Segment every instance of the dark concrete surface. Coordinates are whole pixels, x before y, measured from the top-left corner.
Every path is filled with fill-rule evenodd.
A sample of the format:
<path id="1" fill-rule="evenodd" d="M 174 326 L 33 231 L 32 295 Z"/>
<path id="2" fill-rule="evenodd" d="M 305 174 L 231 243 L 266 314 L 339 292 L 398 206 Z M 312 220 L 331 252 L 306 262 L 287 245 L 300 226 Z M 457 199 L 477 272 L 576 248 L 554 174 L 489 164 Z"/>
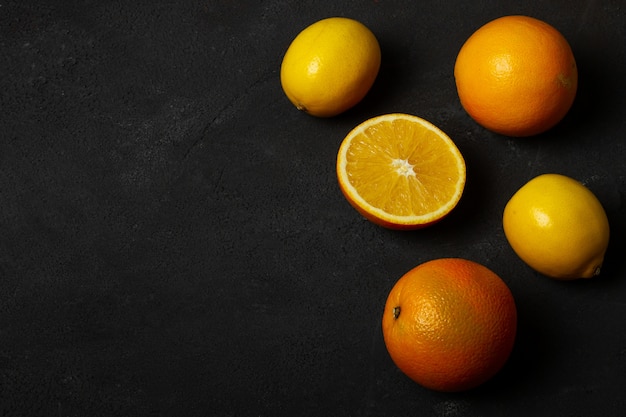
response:
<path id="1" fill-rule="evenodd" d="M 626 409 L 626 267 L 624 263 L 626 174 L 625 1 L 549 1 L 293 1 L 181 0 L 92 1 L 0 1 L 0 416 L 618 416 Z M 428 259 L 461 256 L 491 267 L 511 287 L 519 309 L 519 330 L 514 352 L 502 372 L 482 387 L 465 393 L 441 394 L 419 387 L 394 368 L 383 343 L 380 321 L 387 292 L 403 273 Z M 389 112 L 410 112 L 434 122 L 454 139 L 466 158 L 469 179 L 462 201 L 449 218 L 428 229 L 409 233 L 384 230 L 363 220 L 344 200 L 335 181 L 335 158 L 339 144 L 350 129 L 368 117 Z M 527 14 L 550 22 L 569 39 L 580 69 L 580 90 L 574 106 L 563 123 L 536 138 L 510 139 L 483 130 L 464 113 L 456 96 L 452 69 L 458 49 L 472 32 L 487 21 L 508 14 Z M 545 172 L 563 173 L 584 182 L 602 201 L 611 222 L 611 243 L 602 276 L 594 280 L 563 283 L 544 278 L 526 267 L 509 248 L 501 227 L 501 213 L 508 198 L 528 179 Z M 360 105 L 335 119 L 316 119 L 298 112 L 285 98 L 278 79 L 282 56 L 296 33 L 315 21 L 328 16 L 347 16 L 362 21 L 378 36 L 383 52 L 382 69 L 372 91 Z"/>

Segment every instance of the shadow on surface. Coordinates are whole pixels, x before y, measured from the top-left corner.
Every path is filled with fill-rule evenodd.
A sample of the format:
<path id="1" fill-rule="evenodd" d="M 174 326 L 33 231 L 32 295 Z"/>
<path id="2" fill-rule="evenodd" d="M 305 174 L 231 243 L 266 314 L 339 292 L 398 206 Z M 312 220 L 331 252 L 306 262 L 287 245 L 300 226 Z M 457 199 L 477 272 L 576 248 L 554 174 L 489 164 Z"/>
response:
<path id="1" fill-rule="evenodd" d="M 400 97 L 415 80 L 415 76 L 410 71 L 410 67 L 407 63 L 406 48 L 388 41 L 382 37 L 379 40 L 382 52 L 381 65 L 378 75 L 372 87 L 364 99 L 353 108 L 348 111 L 350 113 L 358 113 L 371 116 L 380 114 L 396 112 L 400 110 L 390 108 L 389 105 L 396 102 L 395 98 Z"/>
<path id="2" fill-rule="evenodd" d="M 604 281 L 608 283 L 622 278 L 625 274 L 624 253 L 623 248 L 626 247 L 626 225 L 617 212 L 614 213 L 610 212 L 607 215 L 609 219 L 610 233 L 609 243 L 602 268 L 600 276 L 596 279 Z"/>
<path id="3" fill-rule="evenodd" d="M 544 372 L 548 372 L 558 357 L 560 348 L 554 336 L 557 332 L 545 318 L 545 310 L 533 308 L 536 304 L 516 294 L 516 303 L 518 311 L 518 325 L 515 345 L 508 361 L 498 374 L 484 384 L 471 391 L 471 396 L 482 397 L 486 400 L 494 396 L 513 397 L 521 395 L 525 391 L 532 391 L 539 385 L 543 384 L 544 378 Z"/>
<path id="4" fill-rule="evenodd" d="M 594 127 L 607 123 L 612 123 L 616 120 L 621 120 L 622 115 L 617 113 L 620 102 L 623 98 L 622 89 L 618 85 L 624 83 L 622 74 L 616 72 L 617 67 L 610 63 L 611 54 L 599 50 L 596 45 L 582 46 L 574 51 L 578 69 L 578 88 L 575 100 L 569 112 L 559 124 L 552 129 L 560 136 L 569 140 L 577 135 L 579 131 L 594 130 Z"/>

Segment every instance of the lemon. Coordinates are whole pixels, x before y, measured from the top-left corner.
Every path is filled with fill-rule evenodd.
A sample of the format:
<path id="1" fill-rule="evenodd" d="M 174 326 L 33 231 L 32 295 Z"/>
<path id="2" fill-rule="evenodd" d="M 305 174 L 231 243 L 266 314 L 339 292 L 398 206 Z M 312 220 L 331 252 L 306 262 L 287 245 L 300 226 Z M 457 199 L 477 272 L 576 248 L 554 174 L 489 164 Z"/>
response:
<path id="1" fill-rule="evenodd" d="M 511 198 L 504 209 L 503 224 L 505 234 L 512 248 L 522 260 L 535 270 L 549 277 L 566 280 L 581 278 L 590 278 L 599 274 L 609 242 L 609 223 L 602 205 L 593 193 L 581 183 L 564 175 L 554 174 L 543 174 L 531 180 L 519 189 Z"/>
<path id="2" fill-rule="evenodd" d="M 311 115 L 321 117 L 330 117 L 342 113 L 360 102 L 371 88 L 377 76 L 381 61 L 381 53 L 379 44 L 374 34 L 363 24 L 353 19 L 338 17 L 333 17 L 318 21 L 301 31 L 288 47 L 282 62 L 280 75 L 282 88 L 290 101 L 299 109 Z"/>

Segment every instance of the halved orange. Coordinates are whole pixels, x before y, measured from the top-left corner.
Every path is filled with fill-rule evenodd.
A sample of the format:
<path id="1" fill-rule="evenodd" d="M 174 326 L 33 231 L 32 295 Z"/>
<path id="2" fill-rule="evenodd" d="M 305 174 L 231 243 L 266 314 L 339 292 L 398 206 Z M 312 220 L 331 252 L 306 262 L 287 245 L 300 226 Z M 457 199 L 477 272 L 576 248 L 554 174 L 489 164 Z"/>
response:
<path id="1" fill-rule="evenodd" d="M 461 198 L 466 180 L 466 168 L 464 158 L 455 144 L 445 133 L 428 121 L 413 115 L 396 113 L 378 116 L 365 121 L 351 131 L 344 139 L 338 152 L 336 169 L 340 188 L 349 203 L 360 213 L 375 224 L 394 229 L 416 229 L 430 225 L 442 219 L 455 207 Z"/>

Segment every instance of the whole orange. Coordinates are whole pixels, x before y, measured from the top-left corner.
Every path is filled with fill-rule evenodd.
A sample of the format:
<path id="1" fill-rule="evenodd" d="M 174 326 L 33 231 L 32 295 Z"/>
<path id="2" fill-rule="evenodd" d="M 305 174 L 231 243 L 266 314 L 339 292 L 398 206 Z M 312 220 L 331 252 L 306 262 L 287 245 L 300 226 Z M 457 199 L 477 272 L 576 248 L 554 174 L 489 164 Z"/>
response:
<path id="1" fill-rule="evenodd" d="M 458 94 L 463 107 L 474 120 L 487 129 L 504 135 L 518 137 L 535 135 L 546 131 L 562 120 L 572 105 L 577 91 L 578 73 L 573 53 L 565 37 L 551 25 L 535 18 L 524 16 L 506 16 L 494 20 L 481 27 L 469 37 L 460 50 L 455 63 L 454 72 Z"/>
<path id="2" fill-rule="evenodd" d="M 424 263 L 411 270 L 399 279 L 390 292 L 383 313 L 382 326 L 385 344 L 392 359 L 401 371 L 420 385 L 433 390 L 450 392 L 471 389 L 491 379 L 505 364 L 513 348 L 517 325 L 517 312 L 513 297 L 508 287 L 501 278 L 485 266 L 469 260 L 454 258 L 443 258 Z"/>

